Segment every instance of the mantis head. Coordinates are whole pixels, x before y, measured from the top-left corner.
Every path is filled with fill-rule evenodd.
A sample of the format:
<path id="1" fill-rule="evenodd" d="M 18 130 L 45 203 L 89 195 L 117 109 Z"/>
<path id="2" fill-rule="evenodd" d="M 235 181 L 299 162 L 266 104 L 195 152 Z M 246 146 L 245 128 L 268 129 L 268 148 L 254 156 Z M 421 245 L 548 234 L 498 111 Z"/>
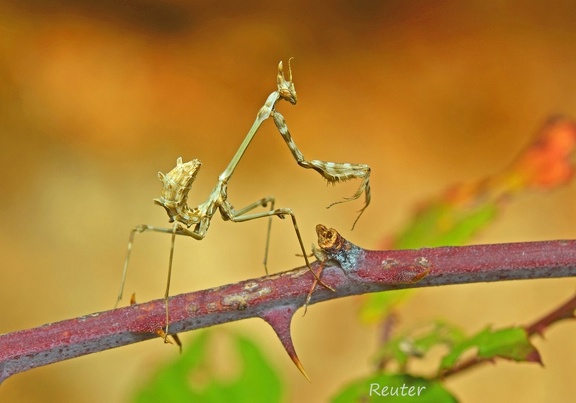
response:
<path id="1" fill-rule="evenodd" d="M 289 102 L 293 105 L 297 103 L 297 96 L 294 84 L 293 85 L 292 78 L 291 63 L 292 57 L 289 60 L 289 80 L 286 80 L 283 69 L 283 65 L 282 61 L 279 62 L 278 69 L 277 81 L 278 89 L 278 93 L 280 94 L 280 98 L 285 100 Z"/>

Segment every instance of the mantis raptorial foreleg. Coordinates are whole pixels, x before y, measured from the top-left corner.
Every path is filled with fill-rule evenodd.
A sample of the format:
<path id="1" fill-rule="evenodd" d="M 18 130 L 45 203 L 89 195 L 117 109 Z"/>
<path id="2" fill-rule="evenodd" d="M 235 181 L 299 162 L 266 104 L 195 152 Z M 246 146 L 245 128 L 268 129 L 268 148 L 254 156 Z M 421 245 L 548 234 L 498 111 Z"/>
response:
<path id="1" fill-rule="evenodd" d="M 363 164 L 339 163 L 325 161 L 315 160 L 306 161 L 303 155 L 297 147 L 291 136 L 284 118 L 279 112 L 273 111 L 272 116 L 276 126 L 299 165 L 305 168 L 313 169 L 319 173 L 331 184 L 358 178 L 363 180 L 356 192 L 352 196 L 348 197 L 343 200 L 335 202 L 329 205 L 328 208 L 336 204 L 354 200 L 360 197 L 362 193 L 365 193 L 365 202 L 363 207 L 359 212 L 359 214 L 353 224 L 352 229 L 364 211 L 370 203 L 371 198 L 369 178 L 370 178 L 370 166 Z"/>

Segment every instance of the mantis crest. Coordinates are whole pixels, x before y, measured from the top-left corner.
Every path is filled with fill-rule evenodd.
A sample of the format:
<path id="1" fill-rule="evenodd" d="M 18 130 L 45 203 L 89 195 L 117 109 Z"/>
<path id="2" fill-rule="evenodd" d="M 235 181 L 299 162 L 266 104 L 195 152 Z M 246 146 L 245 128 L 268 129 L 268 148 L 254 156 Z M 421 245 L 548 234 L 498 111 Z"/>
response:
<path id="1" fill-rule="evenodd" d="M 293 105 L 297 103 L 297 96 L 292 77 L 291 67 L 289 62 L 289 79 L 285 77 L 282 61 L 278 64 L 277 90 L 271 93 L 259 111 L 253 124 L 236 153 L 226 168 L 220 175 L 217 182 L 205 202 L 195 207 L 190 207 L 187 202 L 189 192 L 201 166 L 201 162 L 196 159 L 183 163 L 181 158 L 177 158 L 176 167 L 166 174 L 159 172 L 158 176 L 163 185 L 161 196 L 153 200 L 155 204 L 162 206 L 173 224 L 171 228 L 163 228 L 140 224 L 131 231 L 123 271 L 121 283 L 116 306 L 122 298 L 128 265 L 135 234 L 148 231 L 167 233 L 172 236 L 165 296 L 166 304 L 166 337 L 168 333 L 168 300 L 175 239 L 176 235 L 188 236 L 200 241 L 205 237 L 211 221 L 217 211 L 225 221 L 241 222 L 261 218 L 269 218 L 265 250 L 264 266 L 267 274 L 267 261 L 271 223 L 273 215 L 281 218 L 290 217 L 306 264 L 314 276 L 317 283 L 331 290 L 331 287 L 323 283 L 310 266 L 295 215 L 290 208 L 275 208 L 275 197 L 264 197 L 240 209 L 235 209 L 227 198 L 227 186 L 238 164 L 258 130 L 264 121 L 271 117 L 298 164 L 302 167 L 316 171 L 332 184 L 357 178 L 363 180 L 354 195 L 333 203 L 329 206 L 357 199 L 364 193 L 365 197 L 364 205 L 354 223 L 352 228 L 370 203 L 369 165 L 310 160 L 305 160 L 303 155 L 294 143 L 283 116 L 276 110 L 277 103 L 283 99 Z M 253 212 L 256 208 L 270 206 L 267 211 Z"/>

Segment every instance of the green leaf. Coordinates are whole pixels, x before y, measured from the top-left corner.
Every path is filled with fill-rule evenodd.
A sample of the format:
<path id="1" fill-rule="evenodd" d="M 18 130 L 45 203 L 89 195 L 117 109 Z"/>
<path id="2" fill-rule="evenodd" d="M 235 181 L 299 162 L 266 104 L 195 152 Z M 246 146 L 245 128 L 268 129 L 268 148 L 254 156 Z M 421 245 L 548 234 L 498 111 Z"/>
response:
<path id="1" fill-rule="evenodd" d="M 455 366 L 459 358 L 467 351 L 473 348 L 477 349 L 477 357 L 484 359 L 489 359 L 497 357 L 518 361 L 540 362 L 540 358 L 538 352 L 530 342 L 526 331 L 522 328 L 515 327 L 493 331 L 488 328 L 480 332 L 474 336 L 454 346 L 450 353 L 444 357 L 440 365 L 441 370 L 449 369 Z"/>
<path id="2" fill-rule="evenodd" d="M 427 325 L 413 331 L 411 336 L 414 340 L 413 343 L 416 348 L 426 353 L 432 348 L 439 345 L 450 346 L 460 342 L 465 339 L 465 334 L 460 328 L 455 325 L 440 320 L 436 320 L 429 325 Z"/>
<path id="3" fill-rule="evenodd" d="M 412 376 L 395 374 L 395 375 L 378 374 L 373 376 L 359 379 L 350 384 L 343 389 L 335 396 L 330 401 L 334 403 L 365 402 L 409 403 L 454 403 L 458 400 L 451 394 L 438 382 Z"/>
<path id="4" fill-rule="evenodd" d="M 407 365 L 409 358 L 422 357 L 428 353 L 431 349 L 437 346 L 446 346 L 451 347 L 465 339 L 465 336 L 461 329 L 452 325 L 439 320 L 430 324 L 420 325 L 416 328 L 402 334 L 386 342 L 379 350 L 376 356 L 376 361 L 382 365 L 382 363 L 394 360 L 398 364 L 399 368 L 403 368 Z"/>
<path id="5" fill-rule="evenodd" d="M 416 215 L 413 221 L 396 239 L 394 243 L 394 249 L 407 249 L 423 247 L 452 246 L 462 245 L 470 241 L 478 232 L 489 224 L 495 217 L 498 209 L 496 204 L 489 202 L 475 206 L 465 208 L 440 201 L 430 205 Z"/>
<path id="6" fill-rule="evenodd" d="M 179 359 L 159 370 L 153 378 L 136 396 L 134 401 L 138 403 L 157 402 L 190 402 L 194 401 L 209 402 L 236 401 L 267 402 L 280 402 L 282 393 L 282 386 L 278 374 L 274 371 L 256 345 L 248 339 L 237 335 L 228 335 L 234 347 L 234 354 L 226 359 L 238 361 L 239 373 L 231 379 L 215 372 L 212 364 L 216 358 L 210 355 L 210 341 L 213 331 L 202 331 L 197 336 Z"/>
<path id="7" fill-rule="evenodd" d="M 360 319 L 365 323 L 377 323 L 381 321 L 383 317 L 387 316 L 391 310 L 400 305 L 403 301 L 409 297 L 411 290 L 397 290 L 393 291 L 381 292 L 371 294 L 363 303 L 359 312 Z"/>

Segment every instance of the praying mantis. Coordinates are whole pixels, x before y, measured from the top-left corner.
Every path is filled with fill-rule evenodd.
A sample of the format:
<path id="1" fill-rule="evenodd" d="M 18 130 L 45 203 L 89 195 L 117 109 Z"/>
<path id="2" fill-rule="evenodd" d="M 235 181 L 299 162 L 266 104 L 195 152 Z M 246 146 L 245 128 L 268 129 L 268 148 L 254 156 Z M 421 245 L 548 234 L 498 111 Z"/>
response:
<path id="1" fill-rule="evenodd" d="M 252 126 L 227 167 L 220 175 L 217 182 L 205 202 L 195 207 L 190 207 L 187 203 L 188 194 L 201 166 L 201 162 L 197 158 L 183 164 L 181 157 L 177 159 L 176 167 L 166 174 L 159 172 L 158 176 L 163 185 L 161 196 L 153 202 L 163 207 L 168 215 L 172 228 L 164 228 L 147 225 L 139 225 L 131 230 L 128 245 L 116 307 L 122 298 L 129 261 L 135 234 L 150 231 L 171 234 L 171 245 L 165 294 L 166 317 L 165 342 L 168 335 L 169 312 L 168 303 L 175 239 L 177 235 L 190 237 L 201 241 L 206 235 L 213 217 L 218 211 L 224 221 L 241 222 L 262 218 L 268 218 L 268 234 L 266 239 L 264 265 L 268 275 L 267 261 L 271 223 L 274 215 L 282 219 L 290 216 L 306 265 L 315 277 L 315 283 L 334 291 L 330 286 L 322 282 L 310 266 L 295 215 L 290 208 L 275 208 L 275 197 L 264 197 L 242 208 L 236 210 L 227 198 L 227 186 L 237 166 L 258 130 L 264 121 L 271 117 L 297 163 L 304 168 L 315 170 L 326 179 L 328 183 L 334 184 L 352 179 L 362 179 L 361 185 L 353 195 L 331 204 L 329 206 L 358 199 L 364 192 L 365 196 L 364 204 L 353 225 L 352 229 L 370 202 L 370 166 L 363 164 L 339 163 L 315 160 L 306 160 L 292 139 L 284 118 L 276 109 L 277 102 L 284 100 L 293 105 L 297 104 L 297 96 L 292 77 L 293 76 L 289 59 L 289 80 L 285 77 L 282 61 L 278 64 L 277 89 L 269 95 L 265 103 L 260 109 Z M 265 207 L 270 206 L 267 211 L 253 212 L 256 208 Z"/>

